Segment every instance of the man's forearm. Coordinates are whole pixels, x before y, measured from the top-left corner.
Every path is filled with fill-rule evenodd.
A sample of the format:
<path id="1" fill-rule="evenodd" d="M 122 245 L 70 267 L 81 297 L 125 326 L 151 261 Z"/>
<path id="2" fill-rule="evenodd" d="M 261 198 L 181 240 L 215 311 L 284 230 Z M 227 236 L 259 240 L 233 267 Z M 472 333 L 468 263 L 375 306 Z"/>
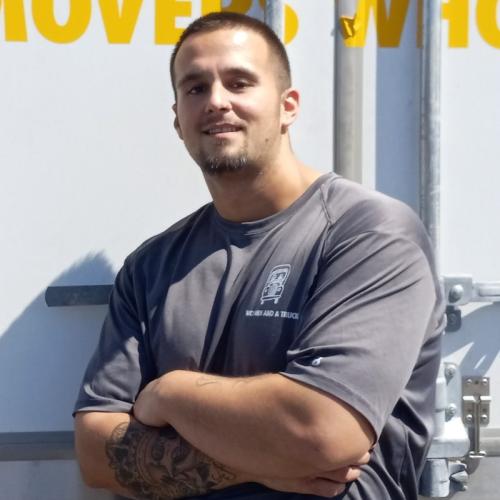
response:
<path id="1" fill-rule="evenodd" d="M 292 477 L 320 474 L 324 471 L 333 470 L 356 463 L 373 444 L 373 433 L 368 423 L 345 404 L 317 391 L 277 374 L 245 378 L 230 378 L 183 371 L 178 371 L 167 374 L 149 385 L 139 396 L 134 412 L 138 419 L 150 425 L 162 426 L 169 422 L 184 437 L 196 447 L 234 468 L 255 476 Z"/>
<path id="2" fill-rule="evenodd" d="M 204 494 L 211 490 L 229 486 L 235 483 L 237 475 L 221 464 L 216 462 L 190 445 L 171 427 L 153 430 L 137 422 L 129 424 L 119 424 L 105 444 L 110 467 L 115 471 L 115 476 L 118 483 L 139 498 L 156 499 L 179 498 Z"/>
<path id="3" fill-rule="evenodd" d="M 172 428 L 150 428 L 132 419 L 113 420 L 113 415 L 102 413 L 91 413 L 78 416 L 76 434 L 78 456 L 84 477 L 91 486 L 103 488 L 128 497 L 144 499 L 166 499 L 200 495 L 215 489 L 223 488 L 246 481 L 244 477 L 212 459 L 192 446 Z"/>

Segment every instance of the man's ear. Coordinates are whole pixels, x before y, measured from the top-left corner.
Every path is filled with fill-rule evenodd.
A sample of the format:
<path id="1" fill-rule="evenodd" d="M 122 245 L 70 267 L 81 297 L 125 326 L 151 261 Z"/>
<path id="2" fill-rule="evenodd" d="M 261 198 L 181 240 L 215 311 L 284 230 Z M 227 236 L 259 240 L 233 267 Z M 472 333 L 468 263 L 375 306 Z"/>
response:
<path id="1" fill-rule="evenodd" d="M 293 88 L 289 88 L 283 92 L 282 96 L 281 123 L 281 129 L 282 133 L 286 133 L 291 124 L 294 122 L 298 115 L 299 110 L 300 106 L 300 95 L 297 89 Z"/>
<path id="2" fill-rule="evenodd" d="M 177 114 L 177 106 L 175 102 L 172 106 L 172 110 L 174 111 L 175 116 L 173 125 L 180 139 L 183 140 L 183 138 L 179 122 Z"/>

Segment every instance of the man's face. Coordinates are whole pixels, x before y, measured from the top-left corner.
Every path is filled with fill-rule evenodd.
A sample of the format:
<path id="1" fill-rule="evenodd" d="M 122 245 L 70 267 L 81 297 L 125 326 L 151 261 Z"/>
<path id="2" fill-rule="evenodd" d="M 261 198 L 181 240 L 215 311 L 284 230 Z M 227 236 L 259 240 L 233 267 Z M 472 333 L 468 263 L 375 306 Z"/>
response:
<path id="1" fill-rule="evenodd" d="M 242 28 L 234 28 L 193 35 L 186 40 L 178 52 L 175 63 L 175 84 L 177 93 L 176 112 L 176 128 L 189 153 L 206 173 L 212 174 L 238 170 L 251 167 L 260 171 L 277 156 L 282 136 L 282 109 L 276 58 L 272 55 L 266 42 L 258 33 Z"/>

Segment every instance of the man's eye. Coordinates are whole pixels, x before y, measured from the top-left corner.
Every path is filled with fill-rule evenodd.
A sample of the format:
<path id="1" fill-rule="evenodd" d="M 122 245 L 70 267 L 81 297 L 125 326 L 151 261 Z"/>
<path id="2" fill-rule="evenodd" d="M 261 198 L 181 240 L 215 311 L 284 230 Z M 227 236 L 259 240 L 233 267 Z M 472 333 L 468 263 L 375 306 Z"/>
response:
<path id="1" fill-rule="evenodd" d="M 234 89 L 242 89 L 246 88 L 250 86 L 250 84 L 248 81 L 244 80 L 239 80 L 232 82 L 230 86 Z"/>
<path id="2" fill-rule="evenodd" d="M 196 85 L 189 88 L 187 92 L 187 94 L 194 95 L 199 94 L 204 91 L 205 86 L 200 84 L 201 85 Z"/>

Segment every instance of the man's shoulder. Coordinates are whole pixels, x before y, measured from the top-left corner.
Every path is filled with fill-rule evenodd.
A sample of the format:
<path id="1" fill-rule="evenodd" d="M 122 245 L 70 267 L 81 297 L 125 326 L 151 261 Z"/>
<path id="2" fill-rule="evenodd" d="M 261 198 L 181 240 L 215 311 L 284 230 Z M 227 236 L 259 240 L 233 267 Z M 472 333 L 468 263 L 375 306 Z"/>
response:
<path id="1" fill-rule="evenodd" d="M 208 203 L 190 214 L 184 217 L 160 233 L 152 236 L 143 242 L 125 258 L 125 263 L 129 266 L 134 266 L 151 260 L 155 260 L 167 254 L 174 244 L 184 235 L 189 233 L 192 229 L 201 219 L 209 216 L 212 203 Z"/>
<path id="2" fill-rule="evenodd" d="M 427 246 L 427 237 L 424 227 L 416 213 L 407 205 L 399 200 L 341 177 L 337 176 L 334 181 L 325 185 L 323 194 L 325 206 L 331 223 L 332 231 L 339 239 L 348 239 L 367 232 L 375 232 L 384 233 L 416 241 L 421 245 Z"/>

